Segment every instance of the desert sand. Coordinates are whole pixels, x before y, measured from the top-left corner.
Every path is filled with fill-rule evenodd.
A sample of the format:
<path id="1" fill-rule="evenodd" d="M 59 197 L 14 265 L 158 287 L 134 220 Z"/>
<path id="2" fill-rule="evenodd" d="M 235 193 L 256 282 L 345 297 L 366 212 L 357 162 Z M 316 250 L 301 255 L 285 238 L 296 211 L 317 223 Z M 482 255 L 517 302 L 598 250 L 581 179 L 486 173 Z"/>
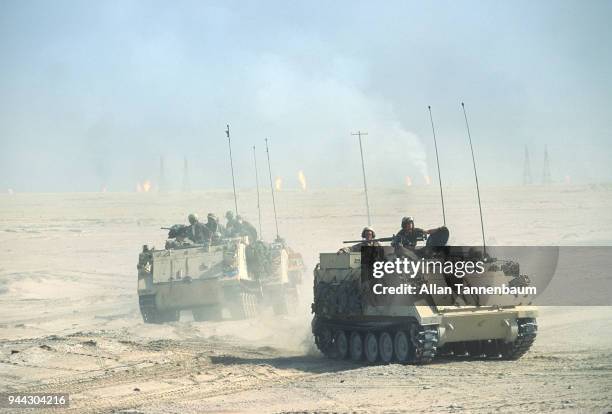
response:
<path id="1" fill-rule="evenodd" d="M 166 233 L 158 227 L 184 222 L 191 211 L 204 217 L 209 210 L 221 215 L 233 206 L 232 192 L 153 193 L 3 194 L 0 201 L 0 392 L 69 392 L 72 405 L 61 412 L 189 413 L 206 412 L 380 411 L 393 412 L 606 412 L 612 410 L 612 307 L 541 307 L 538 337 L 531 351 L 518 361 L 440 360 L 426 366 L 363 366 L 326 359 L 315 350 L 310 332 L 313 269 L 319 253 L 338 250 L 342 240 L 356 238 L 367 221 L 362 192 L 358 189 L 282 191 L 277 194 L 280 233 L 294 249 L 303 254 L 307 267 L 298 315 L 279 318 L 268 313 L 246 321 L 196 322 L 185 312 L 180 322 L 161 325 L 145 325 L 140 316 L 136 291 L 136 262 L 143 244 L 163 246 Z M 482 188 L 483 208 L 488 243 L 502 245 L 612 245 L 612 185 L 554 186 Z M 370 195 L 373 225 L 380 237 L 397 232 L 402 215 L 414 215 L 418 226 L 427 228 L 442 225 L 438 189 L 432 185 L 402 189 L 373 189 Z M 470 188 L 446 189 L 447 222 L 453 244 L 478 244 L 482 238 L 474 189 Z M 255 190 L 239 191 L 239 210 L 257 227 Z M 263 192 L 263 237 L 270 240 L 275 234 L 269 193 Z"/>

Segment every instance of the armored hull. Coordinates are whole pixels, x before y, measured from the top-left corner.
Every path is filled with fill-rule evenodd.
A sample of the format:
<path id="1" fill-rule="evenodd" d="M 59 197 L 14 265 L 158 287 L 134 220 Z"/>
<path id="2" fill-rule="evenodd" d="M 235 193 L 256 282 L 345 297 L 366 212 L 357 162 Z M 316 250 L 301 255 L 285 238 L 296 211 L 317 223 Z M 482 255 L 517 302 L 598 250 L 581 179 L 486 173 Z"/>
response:
<path id="1" fill-rule="evenodd" d="M 290 306 L 297 298 L 296 282 L 301 279 L 301 267 L 295 265 L 295 253 L 281 245 L 270 245 L 258 242 L 262 254 L 256 254 L 256 244 L 249 245 L 247 237 L 223 239 L 217 246 L 191 245 L 181 248 L 170 248 L 159 250 L 145 246 L 139 256 L 138 269 L 138 292 L 140 309 L 145 323 L 162 323 L 180 320 L 181 311 L 191 311 L 195 321 L 250 318 L 257 315 L 263 306 L 270 305 L 277 315 L 289 312 Z"/>
<path id="2" fill-rule="evenodd" d="M 390 301 L 367 300 L 367 296 L 372 287 L 362 274 L 362 255 L 358 253 L 337 254 L 333 253 L 323 253 L 314 272 L 314 296 L 312 329 L 316 344 L 320 351 L 329 357 L 374 363 L 388 363 L 393 361 L 419 364 L 428 363 L 438 356 L 460 356 L 517 359 L 527 351 L 535 339 L 537 331 L 536 319 L 537 311 L 535 306 L 489 304 L 485 301 L 473 303 L 463 297 L 449 301 L 441 295 L 400 296 Z M 507 277 L 496 264 L 490 262 L 491 277 Z M 442 286 L 445 279 L 437 275 L 426 275 Z"/>

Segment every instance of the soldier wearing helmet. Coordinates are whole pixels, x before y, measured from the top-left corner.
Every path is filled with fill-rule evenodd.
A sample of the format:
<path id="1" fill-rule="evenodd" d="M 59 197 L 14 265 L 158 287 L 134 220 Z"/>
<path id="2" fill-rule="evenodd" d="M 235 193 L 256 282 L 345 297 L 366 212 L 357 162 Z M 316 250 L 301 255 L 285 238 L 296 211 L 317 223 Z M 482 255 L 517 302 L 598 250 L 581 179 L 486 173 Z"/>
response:
<path id="1" fill-rule="evenodd" d="M 418 241 L 422 241 L 427 240 L 427 236 L 437 232 L 444 228 L 438 228 L 427 230 L 419 228 L 415 228 L 414 223 L 414 219 L 410 216 L 402 217 L 401 229 L 393 238 L 391 245 L 395 247 L 414 248 Z"/>
<path id="2" fill-rule="evenodd" d="M 193 242 L 197 244 L 209 244 L 211 240 L 212 234 L 208 228 L 208 227 L 201 223 L 200 223 L 197 215 L 193 213 L 188 215 L 188 220 L 190 224 L 187 228 L 187 238 Z"/>
<path id="3" fill-rule="evenodd" d="M 356 252 L 360 252 L 362 246 L 380 246 L 379 242 L 375 241 L 371 241 L 376 237 L 375 231 L 370 227 L 364 227 L 361 234 L 362 241 L 352 246 L 343 248 L 338 251 L 338 254 L 345 253 Z"/>
<path id="4" fill-rule="evenodd" d="M 234 232 L 234 228 L 236 227 L 236 220 L 234 219 L 234 215 L 232 211 L 227 211 L 225 214 L 226 220 L 227 220 L 225 228 L 225 234 L 227 237 L 231 237 Z"/>
<path id="5" fill-rule="evenodd" d="M 258 238 L 257 230 L 255 228 L 252 224 L 245 220 L 239 215 L 237 215 L 232 228 L 232 236 L 236 237 L 237 236 L 249 236 L 249 243 L 254 243 Z"/>
<path id="6" fill-rule="evenodd" d="M 184 225 L 180 224 L 176 224 L 169 228 L 168 239 L 165 244 L 165 249 L 176 249 L 189 247 L 193 245 L 193 242 L 188 238 L 189 234 L 188 235 L 189 226 Z"/>
<path id="7" fill-rule="evenodd" d="M 225 233 L 224 227 L 220 224 L 217 216 L 213 213 L 208 213 L 206 226 L 210 231 L 212 236 L 212 240 L 213 244 L 219 243 L 222 237 Z"/>

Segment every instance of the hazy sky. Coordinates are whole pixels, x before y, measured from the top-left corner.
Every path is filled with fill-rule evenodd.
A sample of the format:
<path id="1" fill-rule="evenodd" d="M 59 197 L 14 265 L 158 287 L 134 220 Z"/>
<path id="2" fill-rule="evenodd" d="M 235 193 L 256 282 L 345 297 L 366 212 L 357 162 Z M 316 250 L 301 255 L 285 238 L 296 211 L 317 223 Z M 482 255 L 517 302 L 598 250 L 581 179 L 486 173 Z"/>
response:
<path id="1" fill-rule="evenodd" d="M 0 1 L 0 191 L 64 191 L 133 190 L 137 181 L 158 179 L 160 154 L 165 156 L 166 182 L 180 188 L 185 155 L 189 161 L 193 188 L 229 188 L 231 184 L 224 124 L 230 123 L 238 187 L 254 186 L 252 148 L 256 144 L 261 177 L 265 177 L 264 137 L 270 138 L 274 174 L 283 177 L 285 187 L 297 187 L 297 170 L 303 170 L 310 187 L 361 185 L 359 146 L 350 133 L 360 129 L 370 133 L 363 141 L 370 186 L 402 186 L 407 175 L 418 185 L 427 174 L 435 178 L 435 158 L 427 105 L 433 108 L 444 181 L 450 185 L 472 183 L 471 163 L 460 102 L 465 100 L 483 184 L 514 184 L 522 181 L 524 146 L 529 146 L 533 179 L 541 180 L 544 145 L 548 146 L 553 180 L 564 181 L 567 175 L 575 183 L 612 181 L 612 1 L 415 2 L 237 1 Z"/>

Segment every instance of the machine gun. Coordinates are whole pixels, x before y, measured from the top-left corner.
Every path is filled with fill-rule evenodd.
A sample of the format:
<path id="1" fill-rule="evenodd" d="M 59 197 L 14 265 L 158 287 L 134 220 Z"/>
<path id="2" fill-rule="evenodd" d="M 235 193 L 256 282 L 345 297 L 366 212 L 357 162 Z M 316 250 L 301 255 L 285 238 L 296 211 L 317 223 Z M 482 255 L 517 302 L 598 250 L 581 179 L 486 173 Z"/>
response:
<path id="1" fill-rule="evenodd" d="M 395 236 L 396 235 L 390 236 L 392 237 L 379 238 L 368 240 L 370 242 L 389 242 L 393 240 Z M 343 243 L 360 243 L 365 241 L 365 239 L 360 239 L 362 240 L 355 240 L 343 241 Z"/>
<path id="2" fill-rule="evenodd" d="M 187 237 L 188 235 L 188 230 L 189 226 L 181 224 L 176 224 L 170 227 L 161 227 L 161 229 L 166 230 L 168 230 L 168 238 Z"/>
<path id="3" fill-rule="evenodd" d="M 427 241 L 427 246 L 443 246 L 447 243 L 449 236 L 449 231 L 447 227 L 443 226 L 433 230 L 429 234 L 425 232 L 421 237 L 417 237 L 417 241 Z M 378 238 L 370 240 L 372 242 L 388 242 L 393 241 L 396 235 L 390 237 Z M 366 241 L 363 239 L 361 240 L 355 240 L 343 241 L 343 243 L 360 243 Z"/>

